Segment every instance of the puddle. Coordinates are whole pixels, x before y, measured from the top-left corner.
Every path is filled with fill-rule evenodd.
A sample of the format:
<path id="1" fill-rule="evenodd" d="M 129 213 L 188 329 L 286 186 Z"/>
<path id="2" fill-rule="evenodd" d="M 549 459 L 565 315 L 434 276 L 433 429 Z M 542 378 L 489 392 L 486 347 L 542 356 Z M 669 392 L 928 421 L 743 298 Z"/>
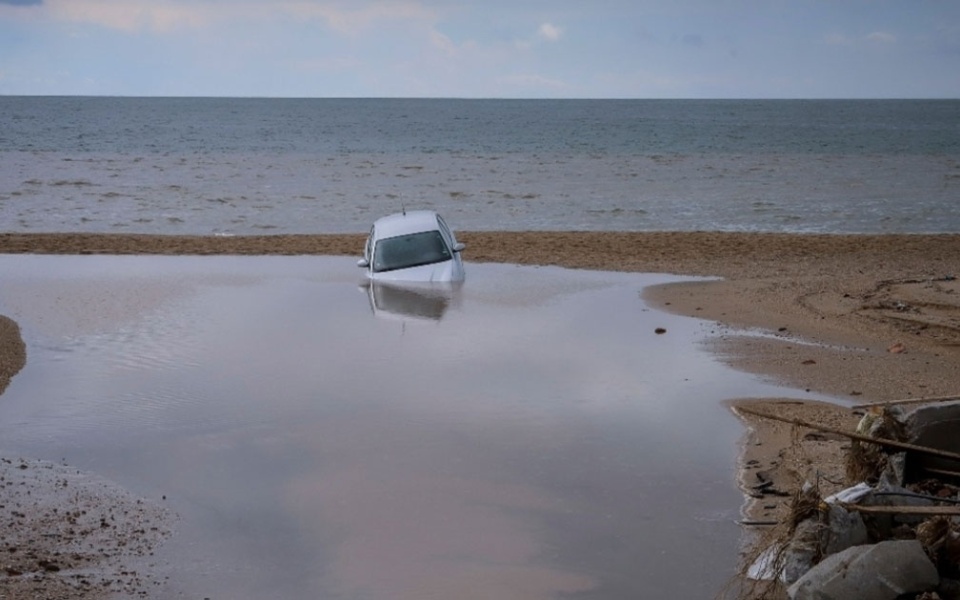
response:
<path id="1" fill-rule="evenodd" d="M 783 391 L 725 367 L 700 348 L 709 324 L 649 310 L 639 297 L 642 286 L 674 280 L 668 276 L 606 273 L 471 263 L 464 286 L 425 290 L 364 287 L 353 258 L 305 257 L 0 256 L 0 312 L 19 322 L 28 350 L 27 365 L 0 399 L 0 438 L 5 452 L 67 463 L 115 480 L 136 493 L 159 499 L 181 516 L 178 534 L 157 553 L 154 568 L 170 577 L 156 597 L 393 599 L 713 597 L 736 568 L 741 498 L 733 469 L 742 427 L 720 402 L 728 397 L 783 395 Z"/>

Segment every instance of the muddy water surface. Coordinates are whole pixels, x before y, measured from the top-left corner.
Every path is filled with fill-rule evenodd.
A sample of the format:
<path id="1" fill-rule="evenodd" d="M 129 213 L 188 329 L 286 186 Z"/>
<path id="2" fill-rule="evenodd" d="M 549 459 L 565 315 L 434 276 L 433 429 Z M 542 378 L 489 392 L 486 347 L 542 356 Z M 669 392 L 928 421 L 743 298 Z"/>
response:
<path id="1" fill-rule="evenodd" d="M 205 257 L 1 256 L 0 312 L 19 322 L 28 350 L 27 364 L 0 399 L 0 447 L 6 453 L 55 460 L 111 478 L 138 494 L 161 500 L 180 515 L 176 534 L 154 558 L 152 569 L 168 575 L 156 598 L 516 599 L 681 597 L 706 599 L 718 592 L 735 567 L 741 497 L 733 483 L 740 424 L 720 405 L 724 398 L 784 393 L 721 365 L 699 346 L 712 325 L 649 310 L 638 295 L 643 286 L 672 280 L 667 276 L 468 264 L 468 281 L 457 289 L 364 288 L 353 259 L 320 257 Z"/>

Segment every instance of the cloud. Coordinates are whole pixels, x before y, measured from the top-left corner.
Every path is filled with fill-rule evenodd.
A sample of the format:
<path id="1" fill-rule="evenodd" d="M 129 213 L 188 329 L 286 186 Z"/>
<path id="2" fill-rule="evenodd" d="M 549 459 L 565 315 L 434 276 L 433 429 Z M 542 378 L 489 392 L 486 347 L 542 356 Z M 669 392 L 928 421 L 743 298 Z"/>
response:
<path id="1" fill-rule="evenodd" d="M 357 33 L 379 22 L 388 21 L 423 21 L 432 22 L 437 18 L 434 12 L 418 2 L 379 1 L 355 4 L 346 9 L 334 2 L 317 2 L 298 0 L 277 3 L 277 8 L 295 16 L 321 19 L 331 28 L 342 33 Z"/>
<path id="2" fill-rule="evenodd" d="M 868 41 L 880 43 L 895 43 L 897 40 L 896 36 L 892 34 L 887 32 L 877 31 L 878 32 L 873 32 L 867 35 L 866 38 Z"/>
<path id="3" fill-rule="evenodd" d="M 455 44 L 451 38 L 437 31 L 433 30 L 430 33 L 430 40 L 433 46 L 438 49 L 447 54 L 451 54 L 455 53 L 457 49 Z"/>
<path id="4" fill-rule="evenodd" d="M 45 0 L 51 15 L 57 19 L 70 22 L 94 24 L 103 27 L 130 33 L 145 30 L 163 32 L 183 28 L 200 28 L 218 17 L 218 13 L 213 6 L 204 3 L 192 4 L 173 2 L 158 3 L 145 0 Z"/>
<path id="5" fill-rule="evenodd" d="M 905 43 L 917 67 L 902 69 L 904 79 L 928 75 L 937 95 L 957 82 L 936 83 L 932 72 L 950 72 L 960 48 L 955 9 L 879 12 L 866 21 L 857 11 L 822 6 L 823 10 L 780 8 L 755 11 L 743 0 L 719 4 L 744 8 L 729 12 L 706 0 L 621 0 L 594 4 L 552 0 L 491 0 L 485 4 L 455 0 L 0 0 L 0 53 L 4 78 L 1 92 L 137 94 L 326 95 L 520 95 L 617 97 L 761 94 L 783 95 L 782 88 L 759 78 L 773 72 L 798 82 L 813 72 L 817 83 L 796 87 L 795 95 L 836 95 L 853 88 L 847 81 L 872 73 L 889 72 L 907 58 Z M 628 71 L 655 64 L 661 77 L 632 77 Z M 723 73 L 730 81 L 696 80 L 698 74 Z M 906 94 L 920 93 L 915 85 L 902 84 Z M 807 53 L 796 50 L 812 43 L 818 46 Z M 862 68 L 882 60 L 874 70 Z"/>
<path id="6" fill-rule="evenodd" d="M 89 23 L 124 32 L 150 31 L 161 32 L 187 28 L 198 29 L 217 22 L 238 21 L 261 23 L 288 17 L 304 20 L 320 20 L 335 32 L 354 34 L 380 22 L 412 20 L 430 22 L 437 20 L 435 14 L 418 2 L 383 0 L 345 4 L 332 1 L 286 0 L 270 3 L 254 0 L 239 0 L 227 3 L 216 0 L 169 0 L 162 2 L 151 0 L 0 0 L 0 3 L 46 3 L 55 18 L 70 22 Z"/>
<path id="7" fill-rule="evenodd" d="M 550 41 L 557 41 L 563 36 L 563 29 L 548 22 L 541 25 L 538 30 L 538 34 L 540 38 Z"/>

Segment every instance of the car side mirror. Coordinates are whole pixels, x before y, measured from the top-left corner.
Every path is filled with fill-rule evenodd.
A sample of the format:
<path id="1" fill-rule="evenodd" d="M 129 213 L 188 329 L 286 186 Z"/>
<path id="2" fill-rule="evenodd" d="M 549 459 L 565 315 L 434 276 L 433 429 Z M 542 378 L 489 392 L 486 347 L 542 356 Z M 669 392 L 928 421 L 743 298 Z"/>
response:
<path id="1" fill-rule="evenodd" d="M 360 268 L 365 268 L 369 267 L 370 262 L 366 259 L 361 259 L 357 261 L 357 266 Z"/>
<path id="2" fill-rule="evenodd" d="M 460 252 L 464 250 L 466 246 L 464 243 L 458 243 L 454 245 L 453 250 L 455 252 Z"/>

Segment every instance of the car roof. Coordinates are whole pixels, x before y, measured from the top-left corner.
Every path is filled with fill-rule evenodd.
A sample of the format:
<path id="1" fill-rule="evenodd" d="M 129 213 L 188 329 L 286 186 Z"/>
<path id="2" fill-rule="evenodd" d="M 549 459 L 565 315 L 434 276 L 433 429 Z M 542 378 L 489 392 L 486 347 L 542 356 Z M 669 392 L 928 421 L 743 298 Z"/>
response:
<path id="1" fill-rule="evenodd" d="M 416 210 L 388 215 L 377 219 L 374 224 L 374 231 L 377 238 L 381 239 L 438 229 L 438 216 L 436 212 L 431 210 Z"/>

